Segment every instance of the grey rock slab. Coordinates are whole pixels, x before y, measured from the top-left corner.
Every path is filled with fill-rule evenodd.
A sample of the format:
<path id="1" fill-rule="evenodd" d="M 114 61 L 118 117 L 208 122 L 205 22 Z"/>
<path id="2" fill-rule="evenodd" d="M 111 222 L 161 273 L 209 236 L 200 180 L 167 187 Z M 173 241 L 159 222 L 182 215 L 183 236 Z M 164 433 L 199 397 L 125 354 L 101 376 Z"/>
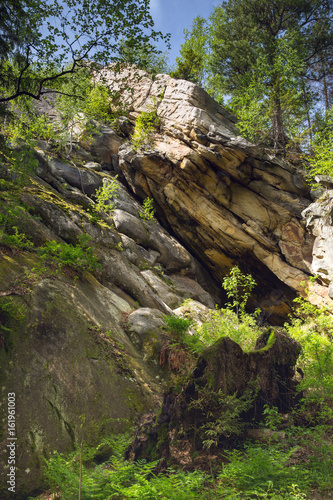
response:
<path id="1" fill-rule="evenodd" d="M 85 194 L 89 196 L 95 193 L 98 188 L 102 185 L 102 181 L 99 176 L 91 172 L 85 170 L 81 170 L 73 166 L 69 165 L 54 158 L 50 158 L 48 162 L 50 170 L 52 174 L 65 180 L 68 184 L 81 190 Z"/>
<path id="2" fill-rule="evenodd" d="M 145 224 L 149 232 L 149 241 L 148 243 L 149 247 L 160 253 L 159 262 L 169 271 L 175 271 L 190 267 L 192 262 L 190 253 L 175 239 L 171 236 L 156 223 Z"/>
<path id="3" fill-rule="evenodd" d="M 125 330 L 127 334 L 137 349 L 143 353 L 143 361 L 153 365 L 158 372 L 162 370 L 159 365 L 160 354 L 165 342 L 165 334 L 163 334 L 162 328 L 166 325 L 160 310 L 148 308 L 140 308 L 130 314 L 127 319 Z"/>
<path id="4" fill-rule="evenodd" d="M 89 162 L 83 165 L 83 167 L 88 169 L 98 171 L 102 171 L 102 167 L 100 163 L 96 162 Z"/>
<path id="5" fill-rule="evenodd" d="M 186 276 L 172 276 L 170 279 L 175 286 L 177 293 L 187 298 L 193 299 L 210 308 L 215 308 L 215 302 L 208 292 L 203 289 L 196 281 Z"/>
<path id="6" fill-rule="evenodd" d="M 92 154 L 97 157 L 102 166 L 106 168 L 112 165 L 112 155 L 117 154 L 120 146 L 123 141 L 111 128 L 103 124 L 93 121 L 96 132 L 91 133 L 91 131 L 84 131 L 80 140 L 80 145 Z"/>
<path id="7" fill-rule="evenodd" d="M 126 323 L 126 332 L 131 335 L 133 333 L 140 337 L 141 342 L 144 341 L 149 333 L 159 334 L 161 328 L 166 325 L 163 313 L 157 309 L 147 308 L 139 308 L 128 316 Z"/>
<path id="8" fill-rule="evenodd" d="M 156 275 L 152 270 L 146 270 L 141 272 L 142 276 L 154 291 L 161 300 L 168 306 L 172 309 L 180 306 L 184 300 L 183 296 L 178 295 L 174 289 L 172 282 L 166 278 L 162 278 Z"/>
<path id="9" fill-rule="evenodd" d="M 116 209 L 113 213 L 113 218 L 115 226 L 118 232 L 122 233 L 131 238 L 137 243 L 145 245 L 148 243 L 148 233 L 143 224 L 141 220 L 134 216 L 122 210 Z"/>

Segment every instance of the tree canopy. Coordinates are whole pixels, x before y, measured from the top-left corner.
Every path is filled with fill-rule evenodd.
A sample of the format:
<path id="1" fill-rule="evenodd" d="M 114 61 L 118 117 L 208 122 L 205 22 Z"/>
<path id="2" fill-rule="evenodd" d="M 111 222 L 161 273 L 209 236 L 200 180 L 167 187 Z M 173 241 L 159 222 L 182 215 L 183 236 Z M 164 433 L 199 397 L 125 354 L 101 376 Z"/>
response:
<path id="1" fill-rule="evenodd" d="M 24 95 L 37 99 L 48 91 L 45 87 L 51 84 L 54 80 L 74 72 L 86 64 L 88 59 L 96 63 L 107 64 L 121 60 L 119 50 L 121 39 L 131 40 L 132 47 L 137 48 L 159 38 L 169 38 L 153 30 L 153 21 L 149 12 L 149 0 L 97 0 L 93 1 L 81 0 L 3 0 L 0 6 L 0 83 L 1 89 L 0 102 L 7 102 Z"/>
<path id="2" fill-rule="evenodd" d="M 205 55 L 200 60 L 206 60 L 205 70 L 206 74 L 205 87 L 215 97 L 226 96 L 234 112 L 243 118 L 242 123 L 253 138 L 258 130 L 268 130 L 275 144 L 284 147 L 288 143 L 293 127 L 307 116 L 309 105 L 315 101 L 316 91 L 310 80 L 320 82 L 331 70 L 331 63 L 327 63 L 333 47 L 332 13 L 333 9 L 333 0 L 274 0 L 270 2 L 263 0 L 225 0 L 220 6 L 216 7 L 209 18 L 205 48 Z M 174 74 L 187 64 L 191 56 L 183 50 Z M 195 44 L 197 23 L 195 20 L 190 37 L 188 33 L 183 48 L 192 40 Z"/>

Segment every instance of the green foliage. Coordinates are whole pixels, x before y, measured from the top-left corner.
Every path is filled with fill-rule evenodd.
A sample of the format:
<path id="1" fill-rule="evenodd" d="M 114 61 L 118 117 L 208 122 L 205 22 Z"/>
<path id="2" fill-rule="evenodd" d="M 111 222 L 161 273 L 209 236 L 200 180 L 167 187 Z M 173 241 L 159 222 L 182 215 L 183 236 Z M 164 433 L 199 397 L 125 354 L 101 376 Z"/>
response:
<path id="1" fill-rule="evenodd" d="M 240 345 L 244 351 L 249 351 L 254 349 L 257 339 L 260 334 L 260 330 L 256 324 L 255 318 L 249 314 L 243 313 L 239 318 L 234 311 L 227 309 L 208 310 L 201 318 L 200 324 L 198 324 L 190 317 L 186 318 L 174 316 L 165 316 L 164 318 L 175 342 L 179 345 L 187 350 L 192 356 L 197 357 L 208 347 L 212 345 L 222 337 L 229 337 Z M 187 332 L 191 327 L 191 333 Z"/>
<path id="2" fill-rule="evenodd" d="M 193 321 L 189 318 L 185 318 L 173 315 L 169 316 L 164 315 L 163 318 L 170 332 L 176 341 L 184 340 L 186 334 L 189 329 L 193 325 Z"/>
<path id="3" fill-rule="evenodd" d="M 241 272 L 238 266 L 234 266 L 230 271 L 229 277 L 224 277 L 222 285 L 226 292 L 229 299 L 232 299 L 231 307 L 236 310 L 237 315 L 245 313 L 245 307 L 249 297 L 253 289 L 256 285 L 255 281 L 251 275 L 246 275 Z"/>
<path id="4" fill-rule="evenodd" d="M 129 442 L 121 437 L 117 439 L 112 438 L 106 441 L 112 450 L 112 456 L 104 465 L 97 465 L 91 460 L 100 446 L 95 449 L 84 448 L 82 474 L 82 500 L 87 500 L 93 498 L 97 500 L 114 499 L 138 499 L 154 500 L 161 498 L 168 500 L 194 500 L 202 493 L 201 499 L 206 497 L 203 488 L 207 480 L 206 474 L 199 471 L 191 473 L 169 469 L 167 475 L 155 474 L 156 462 L 147 463 L 143 460 L 129 462 L 121 458 Z M 79 449 L 67 457 L 56 452 L 46 461 L 45 476 L 53 492 L 61 492 L 61 500 L 73 500 L 78 498 L 80 470 Z"/>
<path id="5" fill-rule="evenodd" d="M 312 146 L 312 155 L 307 156 L 306 158 L 309 164 L 309 175 L 313 183 L 315 175 L 326 175 L 333 176 L 333 150 L 332 146 L 333 140 L 333 107 L 326 114 L 324 119 L 317 117 L 317 122 L 319 126 L 315 129 Z"/>
<path id="6" fill-rule="evenodd" d="M 140 149 L 146 144 L 151 144 L 151 135 L 154 130 L 158 130 L 160 125 L 160 121 L 155 108 L 154 110 L 154 104 L 146 111 L 141 112 L 136 121 L 134 133 L 131 142 L 132 147 L 134 151 L 138 151 Z"/>
<path id="7" fill-rule="evenodd" d="M 228 309 L 217 309 L 209 311 L 205 319 L 200 326 L 194 326 L 195 336 L 200 342 L 197 342 L 195 347 L 198 353 L 202 352 L 203 349 L 211 345 L 219 339 L 219 338 L 227 336 L 236 342 L 246 351 L 252 350 L 260 333 L 253 316 L 243 313 L 239 318 L 236 313 Z"/>
<path id="8" fill-rule="evenodd" d="M 89 133 L 96 131 L 96 125 L 92 121 L 97 120 L 111 125 L 117 116 L 111 113 L 110 103 L 112 96 L 109 89 L 101 83 L 97 84 L 93 82 L 91 73 L 84 67 L 73 75 L 69 75 L 58 80 L 52 84 L 52 88 L 58 93 L 54 106 L 59 118 L 58 120 L 53 121 L 46 115 L 37 116 L 33 103 L 33 99 L 24 96 L 16 99 L 12 107 L 13 113 L 6 126 L 5 133 L 12 144 L 19 144 L 23 141 L 30 146 L 35 146 L 37 138 L 47 140 L 55 149 L 67 149 L 67 154 L 71 152 L 73 142 L 77 135 L 85 129 Z"/>
<path id="9" fill-rule="evenodd" d="M 102 267 L 97 258 L 93 253 L 93 250 L 89 244 L 90 237 L 83 235 L 80 238 L 80 243 L 76 245 L 61 243 L 54 241 L 47 242 L 45 245 L 39 248 L 39 253 L 42 259 L 49 261 L 57 265 L 60 270 L 63 266 L 68 266 L 76 271 L 81 273 L 85 271 L 93 271 Z"/>
<path id="10" fill-rule="evenodd" d="M 200 389 L 197 399 L 193 399 L 190 406 L 195 409 L 206 413 L 206 422 L 200 427 L 199 431 L 204 447 L 209 450 L 213 447 L 217 447 L 221 438 L 224 439 L 237 436 L 243 432 L 245 425 L 241 418 L 242 413 L 246 412 L 251 407 L 253 400 L 251 390 L 247 390 L 241 397 L 236 394 L 230 395 L 225 395 L 221 389 L 219 391 L 213 390 L 206 386 Z"/>
<path id="11" fill-rule="evenodd" d="M 235 450 L 228 453 L 229 463 L 223 466 L 223 470 L 217 477 L 217 492 L 220 498 L 249 500 L 263 498 L 275 500 L 299 500 L 308 498 L 302 491 L 307 479 L 307 471 L 296 465 L 292 466 L 289 462 L 294 450 L 285 451 L 277 445 L 270 444 L 267 448 L 262 446 L 254 445 L 248 445 L 245 450 L 245 453 Z"/>
<path id="12" fill-rule="evenodd" d="M 24 145 L 20 141 L 20 145 L 14 144 L 17 142 L 16 139 L 11 142 L 6 139 L 11 137 L 6 137 L 4 141 L 0 135 L 0 162 L 5 165 L 7 172 L 6 179 L 14 181 L 16 187 L 24 185 L 27 181 L 29 174 L 35 171 L 35 170 L 38 165 L 38 161 L 35 157 L 35 152 L 31 146 L 31 142 L 27 141 Z"/>
<path id="13" fill-rule="evenodd" d="M 92 67 L 99 63 L 106 65 L 120 60 L 119 49 L 122 38 L 131 40 L 133 50 L 138 49 L 153 41 L 169 39 L 153 29 L 153 22 L 149 9 L 149 2 L 145 0 L 129 0 L 110 3 L 104 0 L 97 0 L 89 5 L 83 0 L 43 0 L 39 2 L 32 0 L 7 0 L 0 5 L 0 72 L 1 92 L 0 103 L 15 99 L 21 95 L 26 95 L 37 99 L 42 95 L 48 94 L 50 86 L 58 79 L 80 70 L 89 59 Z"/>
<path id="14" fill-rule="evenodd" d="M 104 212 L 110 215 L 115 210 L 116 206 L 115 202 L 113 201 L 117 196 L 118 191 L 120 186 L 118 180 L 117 181 L 118 176 L 117 175 L 111 180 L 103 179 L 103 185 L 99 188 L 98 188 L 95 194 L 96 204 L 94 209 L 98 212 Z"/>
<path id="15" fill-rule="evenodd" d="M 25 213 L 25 209 L 21 205 L 13 206 L 5 206 L 5 212 L 0 212 L 0 245 L 12 248 L 26 249 L 30 249 L 33 247 L 33 243 L 30 240 L 18 227 L 21 221 L 21 216 Z"/>
<path id="16" fill-rule="evenodd" d="M 191 81 L 199 85 L 203 84 L 205 76 L 206 54 L 205 55 L 207 40 L 207 24 L 204 18 L 197 16 L 192 23 L 191 30 L 184 29 L 185 40 L 180 50 L 180 57 L 176 57 L 176 68 L 169 74 L 173 77 Z"/>
<path id="17" fill-rule="evenodd" d="M 139 213 L 140 217 L 148 221 L 150 221 L 154 220 L 154 218 L 155 210 L 153 205 L 154 199 L 148 197 L 144 199 L 142 207 L 142 211 Z"/>
<path id="18" fill-rule="evenodd" d="M 163 53 L 150 43 L 145 43 L 140 46 L 131 39 L 127 40 L 123 40 L 120 42 L 119 55 L 122 61 L 129 64 L 134 65 L 141 69 L 146 71 L 153 76 L 157 74 L 166 73 L 168 72 L 168 57 L 167 53 Z"/>
<path id="19" fill-rule="evenodd" d="M 282 422 L 282 416 L 277 407 L 274 406 L 272 407 L 265 405 L 263 410 L 264 420 L 265 426 L 272 430 L 276 430 L 278 425 Z"/>
<path id="20" fill-rule="evenodd" d="M 302 349 L 301 353 L 298 359 L 298 365 L 304 374 L 304 377 L 300 384 L 300 388 L 306 391 L 307 396 L 320 400 L 323 396 L 326 399 L 333 401 L 333 318 L 324 308 L 318 308 L 302 298 L 297 298 L 298 307 L 295 311 L 296 316 L 293 317 L 290 324 L 284 325 L 289 335 L 301 343 Z"/>
<path id="21" fill-rule="evenodd" d="M 6 130 L 6 133 L 10 140 L 15 143 L 23 140 L 29 144 L 34 144 L 36 139 L 42 138 L 48 141 L 56 137 L 56 131 L 53 124 L 51 123 L 46 115 L 37 116 L 33 114 L 31 109 L 29 110 L 20 108 L 20 117 L 11 121 Z"/>
<path id="22" fill-rule="evenodd" d="M 273 4 L 263 0 L 227 0 L 214 8 L 207 21 L 199 16 L 194 20 L 191 31 L 185 31 L 185 37 L 173 76 L 185 78 L 200 84 L 220 103 L 227 106 L 239 120 L 237 124 L 241 134 L 254 141 L 261 141 L 266 145 L 281 148 L 297 145 L 309 134 L 311 113 L 319 99 L 318 89 L 310 81 L 324 82 L 326 101 L 328 101 L 327 76 L 332 74 L 330 62 L 332 58 L 332 3 L 318 0 L 277 0 Z"/>

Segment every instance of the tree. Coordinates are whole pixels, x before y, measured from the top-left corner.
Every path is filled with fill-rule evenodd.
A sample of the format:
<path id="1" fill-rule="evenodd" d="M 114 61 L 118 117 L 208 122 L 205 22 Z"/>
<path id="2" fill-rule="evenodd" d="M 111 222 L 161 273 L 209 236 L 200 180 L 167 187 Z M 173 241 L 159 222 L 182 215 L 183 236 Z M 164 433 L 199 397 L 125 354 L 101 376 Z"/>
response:
<path id="1" fill-rule="evenodd" d="M 104 64 L 119 61 L 119 47 L 121 39 L 131 39 L 133 47 L 141 47 L 153 40 L 160 38 L 169 39 L 153 29 L 153 21 L 149 13 L 149 0 L 40 0 L 2 0 L 0 11 L 0 79 L 1 91 L 0 102 L 7 102 L 23 95 L 36 99 L 50 90 L 45 89 L 56 80 L 74 72 L 86 65 L 88 57 L 95 64 L 99 63 Z"/>
<path id="2" fill-rule="evenodd" d="M 135 40 L 130 39 L 120 41 L 119 54 L 119 59 L 132 65 L 135 65 L 139 68 L 146 71 L 151 74 L 168 73 L 168 57 L 167 53 L 161 53 L 155 46 L 150 43 L 143 43 L 140 47 Z"/>
<path id="3" fill-rule="evenodd" d="M 207 24 L 204 18 L 199 16 L 194 19 L 190 30 L 184 29 L 185 41 L 180 50 L 180 57 L 176 58 L 176 68 L 169 74 L 175 78 L 179 78 L 188 80 L 200 85 L 204 83 L 206 62 L 205 61 L 207 37 Z"/>
<path id="4" fill-rule="evenodd" d="M 266 0 L 224 0 L 221 6 L 215 7 L 207 22 L 199 17 L 194 20 L 191 32 L 185 31 L 185 42 L 182 46 L 176 69 L 172 76 L 182 77 L 203 85 L 210 94 L 223 105 L 227 105 L 240 119 L 239 124 L 240 131 L 253 140 L 257 140 L 263 135 L 266 140 L 270 137 L 275 147 L 285 147 L 301 130 L 306 128 L 306 122 L 311 130 L 310 108 L 314 105 L 318 93 L 313 84 L 314 81 L 323 83 L 327 103 L 330 98 L 329 76 L 331 71 L 330 55 L 333 51 L 332 10 L 332 0 L 274 0 L 270 2 Z"/>
<path id="5" fill-rule="evenodd" d="M 272 136 L 275 145 L 285 146 L 289 140 L 285 132 L 285 111 L 295 110 L 297 114 L 304 105 L 303 95 L 307 72 L 314 57 L 326 47 L 333 47 L 332 32 L 332 0 L 275 0 L 271 2 L 264 0 L 228 0 L 215 9 L 211 18 L 211 29 L 210 40 L 211 52 L 210 67 L 213 77 L 218 76 L 218 82 L 225 92 L 233 96 L 236 106 L 240 104 L 240 93 L 245 90 L 250 103 L 256 102 L 261 104 L 270 123 Z"/>

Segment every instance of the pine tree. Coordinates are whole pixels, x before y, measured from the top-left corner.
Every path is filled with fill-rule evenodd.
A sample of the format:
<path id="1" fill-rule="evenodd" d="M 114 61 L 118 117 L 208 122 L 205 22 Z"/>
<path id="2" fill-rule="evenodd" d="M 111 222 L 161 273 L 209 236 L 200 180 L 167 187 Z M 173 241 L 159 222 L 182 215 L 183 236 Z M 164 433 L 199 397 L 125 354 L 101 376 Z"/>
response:
<path id="1" fill-rule="evenodd" d="M 307 78 L 315 57 L 333 46 L 332 31 L 332 1 L 306 0 L 275 0 L 271 2 L 264 0 L 229 0 L 216 9 L 211 18 L 211 28 L 210 43 L 211 49 L 210 70 L 213 78 L 224 92 L 231 95 L 235 107 L 246 107 L 246 99 L 253 105 L 257 106 L 270 122 L 270 131 L 275 146 L 285 147 L 289 141 L 285 130 L 286 114 L 305 114 L 305 93 L 309 102 L 309 93 Z M 245 90 L 245 101 L 241 102 L 240 96 Z"/>

